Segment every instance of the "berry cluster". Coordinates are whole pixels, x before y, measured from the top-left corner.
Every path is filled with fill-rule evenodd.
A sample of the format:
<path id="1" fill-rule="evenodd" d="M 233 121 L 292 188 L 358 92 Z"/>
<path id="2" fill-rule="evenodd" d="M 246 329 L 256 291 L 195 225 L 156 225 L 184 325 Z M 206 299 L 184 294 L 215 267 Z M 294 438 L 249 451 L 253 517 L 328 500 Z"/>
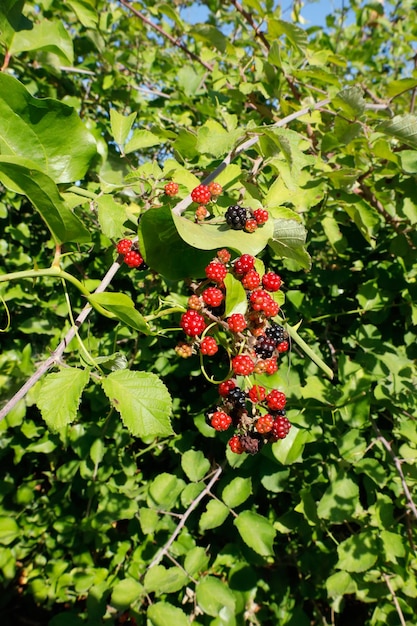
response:
<path id="1" fill-rule="evenodd" d="M 147 269 L 148 267 L 140 253 L 134 248 L 134 241 L 127 239 L 122 239 L 117 243 L 116 248 L 118 253 L 124 257 L 124 262 L 131 268 L 136 268 L 142 270 Z"/>
<path id="2" fill-rule="evenodd" d="M 226 223 L 234 230 L 244 230 L 249 233 L 254 232 L 257 228 L 268 220 L 269 216 L 268 212 L 265 209 L 259 208 L 253 211 L 239 205 L 234 205 L 227 208 L 225 215 Z"/>
<path id="3" fill-rule="evenodd" d="M 253 381 L 257 374 L 274 374 L 278 369 L 279 356 L 289 350 L 289 337 L 283 326 L 273 319 L 280 312 L 276 294 L 281 286 L 281 278 L 271 270 L 261 276 L 257 269 L 256 260 L 252 255 L 244 254 L 232 261 L 230 251 L 223 249 L 218 251 L 216 256 L 205 268 L 206 279 L 192 286 L 194 293 L 189 297 L 187 310 L 181 317 L 180 326 L 190 339 L 190 349 L 186 352 L 183 341 L 177 351 L 182 356 L 197 352 L 204 356 L 213 357 L 219 350 L 219 341 L 229 354 L 230 364 L 229 377 L 219 385 L 220 402 L 207 415 L 209 423 L 215 430 L 224 431 L 233 426 L 236 432 L 229 441 L 230 449 L 236 453 L 246 452 L 254 454 L 266 443 L 277 441 L 287 436 L 291 426 L 285 414 L 286 395 L 278 389 L 267 389 Z M 228 273 L 240 281 L 246 292 L 246 313 L 233 313 L 228 317 L 224 314 L 226 291 L 224 282 Z M 238 377 L 244 377 L 244 381 L 238 385 Z"/>

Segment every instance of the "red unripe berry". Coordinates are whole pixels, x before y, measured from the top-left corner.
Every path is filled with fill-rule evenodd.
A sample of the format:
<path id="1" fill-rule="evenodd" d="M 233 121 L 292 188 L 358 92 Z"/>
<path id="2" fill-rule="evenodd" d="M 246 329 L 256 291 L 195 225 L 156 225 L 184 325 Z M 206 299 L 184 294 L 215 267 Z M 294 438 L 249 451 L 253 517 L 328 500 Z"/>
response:
<path id="1" fill-rule="evenodd" d="M 215 287 L 209 287 L 203 291 L 202 296 L 203 299 L 206 304 L 211 307 L 218 307 L 222 303 L 224 296 L 223 292 L 219 288 Z"/>
<path id="2" fill-rule="evenodd" d="M 216 340 L 212 337 L 204 337 L 201 342 L 200 345 L 200 350 L 203 355 L 212 356 L 218 352 L 218 346 Z"/>
<path id="3" fill-rule="evenodd" d="M 270 292 L 275 292 L 279 290 L 281 286 L 281 279 L 278 275 L 271 271 L 265 274 L 262 278 L 262 284 L 265 289 Z"/>
<path id="4" fill-rule="evenodd" d="M 231 257 L 231 255 L 229 251 L 227 249 L 223 248 L 217 252 L 217 257 L 222 263 L 226 264 L 230 261 Z"/>
<path id="5" fill-rule="evenodd" d="M 187 335 L 192 336 L 196 336 L 200 334 L 205 330 L 206 326 L 205 320 L 203 316 L 195 310 L 188 310 L 182 315 L 180 323 L 181 327 Z"/>
<path id="6" fill-rule="evenodd" d="M 290 430 L 291 425 L 288 419 L 284 416 L 277 416 L 274 420 L 272 430 L 271 428 L 271 433 L 273 437 L 273 440 L 284 439 L 288 434 Z"/>
<path id="7" fill-rule="evenodd" d="M 269 218 L 269 214 L 267 210 L 261 208 L 257 208 L 253 213 L 255 219 L 258 225 L 264 224 Z"/>
<path id="8" fill-rule="evenodd" d="M 232 452 L 236 454 L 241 454 L 244 452 L 244 448 L 238 435 L 234 435 L 229 441 L 228 444 Z"/>
<path id="9" fill-rule="evenodd" d="M 207 209 L 204 205 L 200 205 L 196 210 L 195 213 L 195 217 L 197 221 L 203 221 L 209 214 L 208 210 Z"/>
<path id="10" fill-rule="evenodd" d="M 238 333 L 243 331 L 247 326 L 247 324 L 245 318 L 242 314 L 236 313 L 237 314 L 232 314 L 227 320 L 228 325 L 230 330 L 233 332 Z"/>
<path id="11" fill-rule="evenodd" d="M 227 397 L 227 396 L 230 391 L 236 387 L 236 383 L 231 379 L 229 379 L 219 384 L 218 389 L 219 394 L 223 397 Z"/>
<path id="12" fill-rule="evenodd" d="M 255 291 L 250 295 L 250 303 L 253 310 L 258 311 L 263 311 L 265 305 L 271 300 L 271 296 L 265 290 L 259 289 Z"/>
<path id="13" fill-rule="evenodd" d="M 284 393 L 278 390 L 274 389 L 266 396 L 266 400 L 269 410 L 281 410 L 285 407 L 286 403 L 286 397 Z"/>
<path id="14" fill-rule="evenodd" d="M 212 196 L 218 196 L 222 193 L 223 189 L 221 185 L 219 183 L 215 182 L 211 182 L 208 186 L 208 188 Z"/>
<path id="15" fill-rule="evenodd" d="M 191 192 L 191 197 L 193 201 L 199 204 L 205 204 L 210 201 L 211 197 L 211 193 L 208 186 L 200 184 Z"/>
<path id="16" fill-rule="evenodd" d="M 218 431 L 224 431 L 228 429 L 232 423 L 232 419 L 229 415 L 222 411 L 216 411 L 211 418 L 211 424 L 214 429 Z"/>
<path id="17" fill-rule="evenodd" d="M 254 403 L 263 402 L 261 401 L 265 400 L 266 394 L 266 389 L 263 387 L 259 385 L 253 385 L 251 389 L 249 390 L 248 395 L 249 399 Z"/>
<path id="18" fill-rule="evenodd" d="M 289 347 L 289 342 L 285 340 L 284 340 L 277 345 L 277 348 L 276 348 L 279 353 L 282 353 L 288 351 Z"/>
<path id="19" fill-rule="evenodd" d="M 258 223 L 257 223 L 256 219 L 248 219 L 245 224 L 244 230 L 249 233 L 253 233 L 258 227 Z"/>
<path id="20" fill-rule="evenodd" d="M 133 241 L 128 239 L 123 239 L 118 242 L 118 243 L 116 247 L 118 253 L 124 255 L 131 250 L 133 243 Z"/>
<path id="21" fill-rule="evenodd" d="M 235 260 L 233 267 L 236 274 L 244 274 L 253 269 L 255 262 L 255 258 L 251 255 L 247 254 L 243 254 L 243 255 Z"/>
<path id="22" fill-rule="evenodd" d="M 270 300 L 265 302 L 263 308 L 264 313 L 267 318 L 274 317 L 278 314 L 279 310 L 279 306 L 277 302 L 276 302 L 271 298 Z"/>
<path id="23" fill-rule="evenodd" d="M 228 272 L 226 266 L 222 263 L 218 261 L 212 261 L 206 266 L 205 270 L 206 276 L 211 280 L 218 283 L 222 283 Z"/>
<path id="24" fill-rule="evenodd" d="M 232 360 L 232 367 L 235 374 L 247 376 L 253 372 L 255 366 L 253 361 L 249 355 L 236 355 Z"/>
<path id="25" fill-rule="evenodd" d="M 278 366 L 276 357 L 272 357 L 264 360 L 264 370 L 266 374 L 271 375 L 278 371 Z"/>
<path id="26" fill-rule="evenodd" d="M 241 281 L 244 288 L 250 291 L 259 287 L 261 282 L 260 276 L 256 270 L 253 269 L 244 274 Z"/>
<path id="27" fill-rule="evenodd" d="M 187 305 L 189 309 L 200 310 L 202 307 L 202 303 L 200 298 L 195 293 L 188 298 Z"/>
<path id="28" fill-rule="evenodd" d="M 124 258 L 124 262 L 131 268 L 137 268 L 141 266 L 144 262 L 144 260 L 142 256 L 137 251 L 133 250 L 130 250 L 125 254 Z"/>
<path id="29" fill-rule="evenodd" d="M 264 434 L 269 432 L 272 430 L 274 423 L 274 418 L 272 415 L 268 414 L 263 414 L 265 415 L 260 416 L 255 424 L 255 428 L 260 434 Z"/>
<path id="30" fill-rule="evenodd" d="M 178 193 L 179 189 L 179 185 L 177 183 L 173 182 L 169 182 L 165 185 L 164 190 L 165 194 L 169 196 L 174 196 Z"/>

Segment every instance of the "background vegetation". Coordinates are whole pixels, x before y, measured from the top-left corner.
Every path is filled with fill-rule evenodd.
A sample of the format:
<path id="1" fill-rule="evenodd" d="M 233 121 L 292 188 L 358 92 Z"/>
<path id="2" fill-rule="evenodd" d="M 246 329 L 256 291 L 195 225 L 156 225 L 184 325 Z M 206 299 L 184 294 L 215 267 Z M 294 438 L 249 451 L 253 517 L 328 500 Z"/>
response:
<path id="1" fill-rule="evenodd" d="M 200 2 L 202 19 L 193 25 L 184 19 L 192 2 L 85 0 L 3 0 L 0 9 L 0 206 L 1 240 L 0 294 L 3 301 L 0 370 L 2 406 L 0 448 L 0 612 L 3 624 L 119 624 L 232 626 L 236 624 L 412 626 L 417 608 L 416 510 L 416 411 L 417 237 L 416 2 L 352 2 L 328 17 L 326 29 L 302 24 L 303 4 L 294 1 L 291 18 L 283 19 L 281 6 L 269 0 Z M 187 279 L 204 277 L 204 265 L 224 246 L 235 255 L 252 252 L 284 279 L 285 316 L 294 331 L 292 349 L 272 381 L 288 395 L 287 414 L 293 425 L 290 436 L 252 456 L 227 452 L 227 433 L 219 434 L 206 424 L 205 413 L 217 400 L 217 388 L 202 375 L 199 356 L 181 359 L 174 346 L 185 338 L 178 324 L 189 294 Z M 219 218 L 230 204 L 268 208 L 275 229 L 234 237 L 220 228 L 207 244 L 208 225 L 194 226 L 189 191 L 210 174 L 225 188 L 212 212 Z M 139 232 L 140 246 L 150 269 L 138 271 L 124 266 L 115 251 L 115 241 Z M 168 180 L 179 182 L 181 205 L 162 194 Z M 116 405 L 117 384 L 130 407 Z M 74 323 L 87 301 L 95 307 Z"/>

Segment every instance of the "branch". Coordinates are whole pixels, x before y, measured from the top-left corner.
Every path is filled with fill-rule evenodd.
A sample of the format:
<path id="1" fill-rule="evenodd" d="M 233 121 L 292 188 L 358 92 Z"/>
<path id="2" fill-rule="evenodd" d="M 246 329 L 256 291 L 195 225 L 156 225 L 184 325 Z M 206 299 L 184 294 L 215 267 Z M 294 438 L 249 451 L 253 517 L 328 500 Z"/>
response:
<path id="1" fill-rule="evenodd" d="M 401 626 L 407 626 L 406 621 L 403 614 L 397 597 L 388 577 L 385 573 L 382 573 L 382 575 L 390 593 L 391 593 L 394 604 L 401 624 Z"/>
<path id="2" fill-rule="evenodd" d="M 76 334 L 78 329 L 86 319 L 92 310 L 91 305 L 87 305 L 75 320 L 75 325 L 71 327 L 67 334 L 49 358 L 41 364 L 35 372 L 5 405 L 0 411 L 0 423 L 16 405 L 28 392 L 43 375 L 46 371 L 60 361 L 63 353 Z M 97 288 L 94 293 L 99 293 L 105 291 L 122 264 L 117 260 L 110 268 Z"/>
<path id="3" fill-rule="evenodd" d="M 374 429 L 377 434 L 377 440 L 381 442 L 393 460 L 398 474 L 400 478 L 403 489 L 404 494 L 406 498 L 408 505 L 416 520 L 417 520 L 417 508 L 413 500 L 404 475 L 402 468 L 400 459 L 396 456 L 392 449 L 391 444 L 387 440 L 382 434 L 376 423 L 372 419 L 372 424 Z"/>
<path id="4" fill-rule="evenodd" d="M 159 550 L 148 566 L 147 570 L 158 564 L 164 556 L 168 554 L 168 551 L 172 544 L 183 528 L 188 518 L 201 501 L 210 491 L 212 487 L 218 479 L 223 470 L 222 466 L 219 466 L 211 479 L 202 492 L 193 500 L 188 508 L 183 515 L 175 530 L 163 547 Z"/>
<path id="5" fill-rule="evenodd" d="M 260 31 L 260 25 L 256 25 L 254 20 L 252 14 L 245 10 L 240 3 L 236 0 L 231 0 L 231 2 L 235 7 L 236 9 L 244 18 L 253 29 L 255 33 L 255 36 L 259 38 L 269 52 L 270 45 L 262 31 Z"/>
<path id="6" fill-rule="evenodd" d="M 158 32 L 161 36 L 168 40 L 175 46 L 179 48 L 191 58 L 195 61 L 199 63 L 206 69 L 211 72 L 213 71 L 213 66 L 208 63 L 204 61 L 197 55 L 188 48 L 188 47 L 165 31 L 158 25 L 154 23 L 132 6 L 128 0 L 120 0 L 120 3 L 127 8 L 137 17 L 147 25 Z"/>

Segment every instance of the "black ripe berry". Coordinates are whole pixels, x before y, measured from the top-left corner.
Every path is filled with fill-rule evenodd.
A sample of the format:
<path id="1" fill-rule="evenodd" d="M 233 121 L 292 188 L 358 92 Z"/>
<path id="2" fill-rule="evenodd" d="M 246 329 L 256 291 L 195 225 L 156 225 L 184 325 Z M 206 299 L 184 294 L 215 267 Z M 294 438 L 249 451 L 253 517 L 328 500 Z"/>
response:
<path id="1" fill-rule="evenodd" d="M 234 230 L 244 230 L 247 219 L 247 209 L 238 205 L 233 205 L 228 208 L 225 214 L 226 223 Z"/>

